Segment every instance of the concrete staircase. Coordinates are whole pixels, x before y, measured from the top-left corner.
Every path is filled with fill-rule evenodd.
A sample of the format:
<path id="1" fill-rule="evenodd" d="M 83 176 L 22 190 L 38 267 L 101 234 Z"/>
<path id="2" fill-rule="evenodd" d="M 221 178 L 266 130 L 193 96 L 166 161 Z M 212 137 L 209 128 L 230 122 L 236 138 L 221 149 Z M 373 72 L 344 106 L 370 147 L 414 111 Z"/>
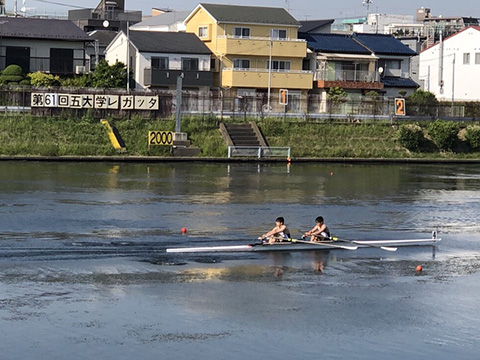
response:
<path id="1" fill-rule="evenodd" d="M 200 148 L 192 146 L 190 140 L 187 139 L 187 133 L 176 133 L 175 136 L 176 137 L 173 141 L 172 154 L 174 156 L 181 156 L 192 157 L 198 155 L 200 152 Z"/>
<path id="2" fill-rule="evenodd" d="M 252 123 L 234 124 L 230 124 L 220 123 L 220 129 L 227 146 L 233 146 L 264 147 L 269 145 L 258 127 L 255 123 L 251 122 Z"/>

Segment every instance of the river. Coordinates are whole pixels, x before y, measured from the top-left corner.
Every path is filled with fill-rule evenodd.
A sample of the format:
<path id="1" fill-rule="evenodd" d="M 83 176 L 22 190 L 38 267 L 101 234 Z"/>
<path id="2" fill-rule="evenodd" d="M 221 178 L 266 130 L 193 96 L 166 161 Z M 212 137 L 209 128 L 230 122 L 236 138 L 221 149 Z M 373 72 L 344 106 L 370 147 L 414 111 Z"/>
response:
<path id="1" fill-rule="evenodd" d="M 5 162 L 0 162 L 0 345 L 1 359 L 146 359 L 157 358 L 234 359 L 346 359 L 403 359 L 420 356 L 425 359 L 478 359 L 478 341 L 480 293 L 480 169 L 478 165 L 442 164 L 335 164 L 177 163 L 125 164 L 121 163 Z M 435 230 L 443 240 L 435 247 L 400 248 L 394 253 L 375 248 L 285 253 L 166 254 L 166 247 L 248 244 L 273 227 L 276 216 L 284 216 L 294 237 L 311 228 L 318 215 L 323 216 L 333 234 L 342 238 L 395 239 L 427 237 Z M 423 272 L 416 272 L 416 265 L 423 266 Z"/>

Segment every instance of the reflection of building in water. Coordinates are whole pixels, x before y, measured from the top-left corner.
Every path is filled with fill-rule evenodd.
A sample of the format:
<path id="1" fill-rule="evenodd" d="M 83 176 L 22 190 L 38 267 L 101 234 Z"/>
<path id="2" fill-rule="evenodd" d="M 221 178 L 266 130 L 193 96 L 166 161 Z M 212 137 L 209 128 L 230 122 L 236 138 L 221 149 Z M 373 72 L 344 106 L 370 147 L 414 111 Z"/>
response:
<path id="1" fill-rule="evenodd" d="M 214 267 L 189 269 L 180 273 L 184 281 L 191 282 L 199 282 L 217 280 L 233 281 L 238 280 L 252 280 L 263 277 L 271 271 L 271 267 L 267 266 L 253 265 L 239 265 L 241 266 L 227 267 L 229 268 L 223 267 L 214 268 Z"/>

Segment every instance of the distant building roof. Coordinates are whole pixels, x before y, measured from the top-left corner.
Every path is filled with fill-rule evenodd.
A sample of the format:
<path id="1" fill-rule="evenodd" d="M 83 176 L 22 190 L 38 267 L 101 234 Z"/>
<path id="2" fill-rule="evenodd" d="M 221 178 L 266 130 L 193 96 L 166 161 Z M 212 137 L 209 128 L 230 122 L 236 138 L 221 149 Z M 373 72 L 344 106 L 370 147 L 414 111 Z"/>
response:
<path id="1" fill-rule="evenodd" d="M 327 19 L 325 20 L 316 20 L 300 21 L 301 25 L 301 26 L 298 31 L 300 32 L 311 33 L 321 32 L 323 31 L 318 31 L 327 27 L 328 27 L 329 30 L 332 23 L 333 24 L 335 20 L 333 19 Z"/>
<path id="2" fill-rule="evenodd" d="M 169 11 L 171 12 L 166 12 L 156 16 L 153 16 L 130 27 L 133 29 L 142 27 L 163 26 L 167 26 L 173 24 L 177 22 L 183 22 L 186 18 L 192 11 Z"/>
<path id="3" fill-rule="evenodd" d="M 201 6 L 212 16 L 219 22 L 236 23 L 272 24 L 279 25 L 285 25 L 300 26 L 301 24 L 283 8 L 271 7 L 249 6 L 210 4 L 202 3 L 198 5 Z"/>
<path id="4" fill-rule="evenodd" d="M 95 30 L 93 31 L 88 33 L 88 35 L 91 39 L 98 40 L 100 46 L 107 46 L 114 39 L 117 34 L 117 32 L 116 31 L 108 30 Z"/>
<path id="5" fill-rule="evenodd" d="M 5 38 L 25 38 L 51 40 L 78 41 L 89 41 L 91 40 L 84 31 L 77 26 L 71 21 L 66 20 L 30 18 L 10 17 L 4 17 L 0 19 L 0 37 Z"/>
<path id="6" fill-rule="evenodd" d="M 443 39 L 444 42 L 469 29 L 473 29 L 479 31 L 480 31 L 480 26 L 468 26 L 453 34 Z M 439 44 L 438 40 L 437 42 L 430 46 L 420 51 L 423 52 L 432 48 Z"/>
<path id="7" fill-rule="evenodd" d="M 345 53 L 358 54 L 372 54 L 369 50 L 354 40 L 351 35 L 343 34 L 332 34 L 328 33 L 320 34 L 313 34 L 299 33 L 299 38 L 307 40 L 307 47 L 316 52 Z"/>
<path id="8" fill-rule="evenodd" d="M 413 56 L 417 54 L 417 53 L 399 40 L 390 35 L 376 34 L 358 33 L 354 33 L 352 36 L 375 54 L 390 55 Z"/>
<path id="9" fill-rule="evenodd" d="M 381 82 L 383 83 L 385 87 L 407 88 L 418 88 L 421 86 L 420 85 L 410 78 L 394 77 L 393 77 L 386 76 L 381 78 Z"/>
<path id="10" fill-rule="evenodd" d="M 204 54 L 206 55 L 211 54 L 210 50 L 194 33 L 172 32 L 162 32 L 140 31 L 132 31 L 129 32 L 129 38 L 132 44 L 141 52 L 172 53 Z"/>

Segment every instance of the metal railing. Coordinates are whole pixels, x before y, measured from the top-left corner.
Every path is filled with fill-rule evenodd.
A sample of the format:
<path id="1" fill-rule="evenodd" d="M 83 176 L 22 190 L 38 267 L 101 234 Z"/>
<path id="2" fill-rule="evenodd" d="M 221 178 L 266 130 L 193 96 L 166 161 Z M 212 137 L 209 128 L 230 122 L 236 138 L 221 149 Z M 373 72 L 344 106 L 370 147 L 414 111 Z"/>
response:
<path id="1" fill-rule="evenodd" d="M 255 157 L 259 158 L 272 157 L 283 157 L 286 159 L 290 159 L 291 150 L 290 147 L 282 147 L 248 146 L 228 146 L 228 158 L 231 158 L 235 156 L 242 157 Z"/>
<path id="2" fill-rule="evenodd" d="M 337 70 L 334 72 L 330 72 L 326 70 L 315 71 L 314 77 L 315 76 L 314 80 L 337 81 L 343 81 L 366 82 L 376 82 L 380 81 L 380 77 L 378 71 L 353 70 Z"/>

